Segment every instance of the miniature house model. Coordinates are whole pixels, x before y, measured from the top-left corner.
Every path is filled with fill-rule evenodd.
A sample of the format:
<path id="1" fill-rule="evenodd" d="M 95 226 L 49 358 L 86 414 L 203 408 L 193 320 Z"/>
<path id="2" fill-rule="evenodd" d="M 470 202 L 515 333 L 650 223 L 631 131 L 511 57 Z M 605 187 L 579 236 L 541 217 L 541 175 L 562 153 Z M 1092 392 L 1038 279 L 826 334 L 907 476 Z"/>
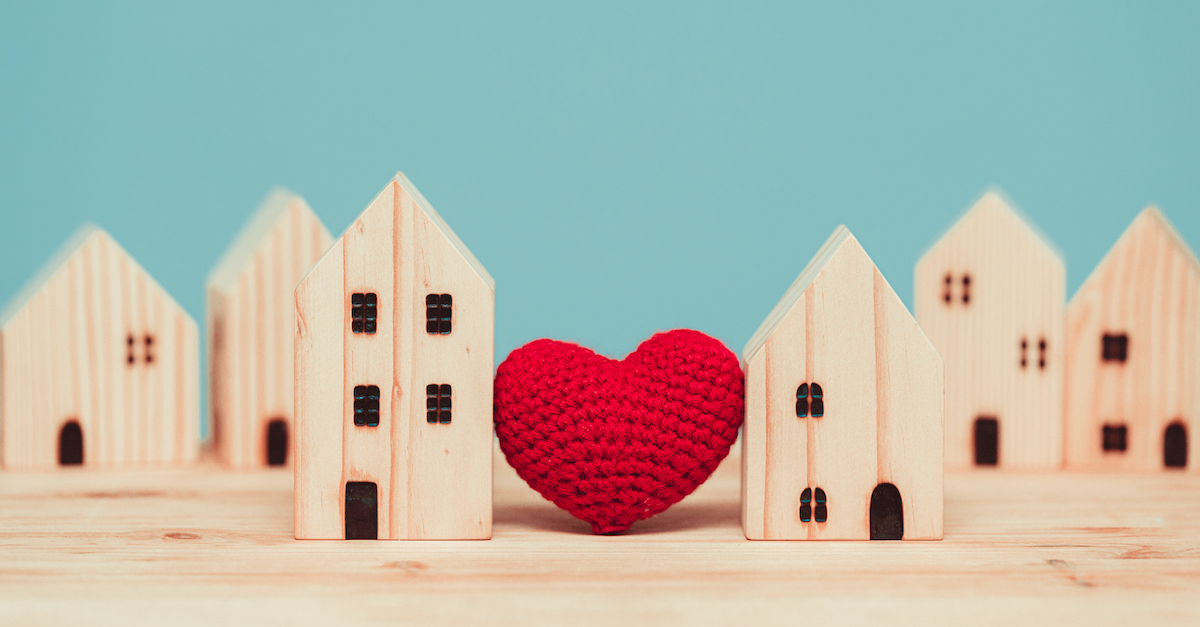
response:
<path id="1" fill-rule="evenodd" d="M 1035 470 L 1059 469 L 1062 465 L 1062 415 L 1065 288 L 1065 265 L 1056 250 L 996 192 L 987 192 L 918 262 L 915 273 L 914 309 L 918 322 L 944 360 L 946 369 L 946 464 L 950 469 L 977 466 Z"/>
<path id="2" fill-rule="evenodd" d="M 941 358 L 861 246 L 845 227 L 838 227 L 743 349 L 746 390 L 746 411 L 743 429 L 742 518 L 746 538 L 776 540 L 819 539 L 941 539 L 943 519 L 943 367 Z"/>
<path id="3" fill-rule="evenodd" d="M 3 466 L 9 469 L 43 468 L 63 465 L 107 466 L 187 462 L 199 457 L 199 359 L 198 334 L 195 322 L 114 239 L 98 227 L 86 226 L 78 231 L 0 315 L 0 437 Z"/>
<path id="4" fill-rule="evenodd" d="M 295 534 L 298 539 L 485 539 L 490 537 L 493 445 L 494 281 L 404 174 L 397 174 L 296 288 L 295 383 L 296 387 Z"/>
<path id="5" fill-rule="evenodd" d="M 216 450 L 226 463 L 237 468 L 287 464 L 293 411 L 295 312 L 294 288 L 332 243 L 332 237 L 304 200 L 284 190 L 276 190 L 265 200 L 212 271 L 207 282 L 207 333 L 209 364 L 209 409 Z"/>
<path id="6" fill-rule="evenodd" d="M 1080 469 L 1133 470 L 1184 468 L 1197 473 L 1197 464 L 1189 458 L 1189 439 L 1200 425 L 1200 262 L 1157 208 L 1143 209 L 1079 289 L 1067 307 L 1067 368 L 1065 417 L 1067 466 Z"/>

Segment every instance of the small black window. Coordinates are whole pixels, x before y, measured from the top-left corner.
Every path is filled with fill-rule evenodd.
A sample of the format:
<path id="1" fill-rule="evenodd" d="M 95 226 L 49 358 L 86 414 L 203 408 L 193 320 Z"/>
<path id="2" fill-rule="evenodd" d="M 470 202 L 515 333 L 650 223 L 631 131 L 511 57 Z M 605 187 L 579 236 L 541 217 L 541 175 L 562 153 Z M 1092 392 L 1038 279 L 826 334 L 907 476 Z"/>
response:
<path id="1" fill-rule="evenodd" d="M 451 403 L 452 389 L 449 384 L 428 384 L 427 389 L 427 423 L 432 424 L 439 423 L 448 425 L 451 421 Z"/>
<path id="2" fill-rule="evenodd" d="M 963 304 L 968 304 L 970 301 L 970 292 L 971 278 L 969 274 L 964 274 L 962 278 L 962 300 Z"/>
<path id="3" fill-rule="evenodd" d="M 796 413 L 797 417 L 807 417 L 808 413 L 808 383 L 803 383 L 797 388 L 796 399 Z"/>
<path id="4" fill-rule="evenodd" d="M 1102 449 L 1106 452 L 1124 452 L 1127 448 L 1127 427 L 1123 424 L 1105 424 L 1102 429 Z"/>
<path id="5" fill-rule="evenodd" d="M 380 387 L 373 385 L 360 385 L 354 387 L 354 425 L 359 426 L 377 427 L 379 423 L 380 409 Z"/>
<path id="6" fill-rule="evenodd" d="M 1186 427 L 1180 422 L 1175 422 L 1168 426 L 1164 433 L 1164 466 L 1170 468 L 1185 468 L 1187 465 L 1188 447 Z"/>
<path id="7" fill-rule="evenodd" d="M 811 503 L 812 497 L 812 490 L 809 488 L 805 488 L 802 492 L 800 499 L 800 505 L 799 514 L 801 522 L 810 522 L 812 518 L 812 507 Z"/>
<path id="8" fill-rule="evenodd" d="M 378 307 L 377 297 L 376 293 L 354 293 L 351 297 L 351 327 L 353 333 L 375 334 L 377 329 Z"/>
<path id="9" fill-rule="evenodd" d="M 1028 341 L 1023 337 L 1020 342 L 1020 358 L 1019 363 L 1021 368 L 1025 369 L 1027 365 L 1027 355 L 1026 357 Z"/>
<path id="10" fill-rule="evenodd" d="M 1045 370 L 1046 365 L 1046 361 L 1047 343 L 1044 337 L 1039 340 L 1039 358 L 1038 363 L 1039 369 Z"/>
<path id="11" fill-rule="evenodd" d="M 1109 361 L 1124 362 L 1127 360 L 1128 340 L 1127 334 L 1104 334 L 1102 338 L 1102 361 Z"/>
<path id="12" fill-rule="evenodd" d="M 452 296 L 448 294 L 429 294 L 426 299 L 427 333 L 437 335 L 447 335 L 451 333 L 452 325 Z"/>
<path id="13" fill-rule="evenodd" d="M 59 465 L 81 465 L 83 461 L 83 439 L 80 425 L 75 419 L 64 424 L 60 432 L 59 445 Z"/>
<path id="14" fill-rule="evenodd" d="M 377 485 L 372 482 L 347 482 L 345 492 L 345 505 L 344 509 L 345 529 L 345 536 L 346 540 L 359 539 L 374 540 L 378 538 L 378 516 Z"/>
<path id="15" fill-rule="evenodd" d="M 943 300 L 948 305 L 952 304 L 952 294 L 953 278 L 951 274 L 946 274 L 944 280 L 944 285 Z"/>
<path id="16" fill-rule="evenodd" d="M 814 490 L 814 499 L 816 503 L 814 510 L 814 520 L 819 523 L 826 522 L 828 517 L 827 502 L 825 491 L 819 487 Z"/>
<path id="17" fill-rule="evenodd" d="M 154 335 L 146 334 L 144 338 L 145 356 L 145 362 L 149 364 L 154 362 L 153 345 L 154 347 Z"/>
<path id="18" fill-rule="evenodd" d="M 811 386 L 811 399 L 810 412 L 812 417 L 817 418 L 822 417 L 824 413 L 823 391 L 820 385 L 814 382 Z"/>
<path id="19" fill-rule="evenodd" d="M 980 416 L 974 421 L 974 444 L 975 464 L 981 466 L 995 466 L 998 462 L 998 418 L 991 416 Z"/>

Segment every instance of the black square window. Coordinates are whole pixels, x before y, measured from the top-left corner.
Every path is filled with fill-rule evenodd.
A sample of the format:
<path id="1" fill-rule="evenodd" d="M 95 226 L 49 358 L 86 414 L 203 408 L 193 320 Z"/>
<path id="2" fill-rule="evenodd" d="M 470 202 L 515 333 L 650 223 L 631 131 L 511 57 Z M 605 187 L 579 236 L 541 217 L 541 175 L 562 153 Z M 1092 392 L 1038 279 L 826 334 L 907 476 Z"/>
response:
<path id="1" fill-rule="evenodd" d="M 447 335 L 451 333 L 452 324 L 452 296 L 448 294 L 428 294 L 426 300 L 427 333 L 435 335 Z"/>
<path id="2" fill-rule="evenodd" d="M 353 333 L 359 333 L 372 334 L 376 333 L 377 327 L 378 308 L 377 295 L 373 293 L 353 293 L 351 299 L 351 327 Z"/>
<path id="3" fill-rule="evenodd" d="M 1104 451 L 1124 452 L 1127 448 L 1127 427 L 1123 424 L 1118 425 L 1104 425 L 1102 433 L 1102 447 Z"/>
<path id="4" fill-rule="evenodd" d="M 1112 361 L 1123 362 L 1127 361 L 1128 339 L 1127 334 L 1104 334 L 1102 338 L 1102 357 L 1103 361 Z"/>
<path id="5" fill-rule="evenodd" d="M 377 427 L 379 423 L 380 407 L 380 387 L 372 385 L 354 387 L 354 425 L 361 426 Z"/>
<path id="6" fill-rule="evenodd" d="M 427 424 L 449 424 L 451 420 L 451 405 L 452 387 L 447 384 L 428 384 L 427 389 Z"/>

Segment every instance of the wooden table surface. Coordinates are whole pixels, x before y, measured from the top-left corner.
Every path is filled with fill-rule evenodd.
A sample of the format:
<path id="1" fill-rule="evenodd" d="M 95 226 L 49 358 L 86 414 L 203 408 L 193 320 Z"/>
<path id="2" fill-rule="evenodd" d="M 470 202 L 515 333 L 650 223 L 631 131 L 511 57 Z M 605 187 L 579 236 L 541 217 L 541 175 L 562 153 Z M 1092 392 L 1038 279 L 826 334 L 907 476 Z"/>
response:
<path id="1" fill-rule="evenodd" d="M 621 536 L 601 537 L 527 488 L 496 452 L 494 539 L 487 541 L 444 542 L 294 541 L 291 470 L 229 472 L 212 463 L 172 470 L 0 473 L 0 624 L 436 624 L 809 624 L 1067 624 L 1200 624 L 1200 479 L 1176 474 L 1109 475 L 964 473 L 946 476 L 946 538 L 940 542 L 748 542 L 740 532 L 737 449 L 708 482 L 676 507 Z"/>

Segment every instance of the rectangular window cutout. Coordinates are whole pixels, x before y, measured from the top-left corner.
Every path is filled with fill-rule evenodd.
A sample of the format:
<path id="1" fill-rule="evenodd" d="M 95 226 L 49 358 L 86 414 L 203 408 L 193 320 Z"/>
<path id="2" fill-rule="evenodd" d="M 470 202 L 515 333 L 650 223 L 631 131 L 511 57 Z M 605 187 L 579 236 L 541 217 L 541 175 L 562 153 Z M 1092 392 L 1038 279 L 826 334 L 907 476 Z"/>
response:
<path id="1" fill-rule="evenodd" d="M 354 387 L 354 425 L 361 426 L 377 427 L 379 423 L 380 407 L 380 387 L 373 385 L 361 386 Z"/>
<path id="2" fill-rule="evenodd" d="M 375 334 L 377 330 L 378 301 L 376 293 L 353 293 L 351 299 L 351 328 L 353 333 Z"/>
<path id="3" fill-rule="evenodd" d="M 449 424 L 451 420 L 451 403 L 452 389 L 449 384 L 428 384 L 427 389 L 427 424 Z"/>
<path id="4" fill-rule="evenodd" d="M 1127 334 L 1104 334 L 1102 338 L 1102 357 L 1103 361 L 1109 361 L 1124 362 L 1127 360 L 1128 338 Z"/>
<path id="5" fill-rule="evenodd" d="M 1105 424 L 1102 429 L 1102 447 L 1104 452 L 1124 452 L 1127 448 L 1127 427 L 1123 424 L 1116 425 L 1112 424 Z"/>
<path id="6" fill-rule="evenodd" d="M 435 335 L 447 335 L 451 333 L 452 327 L 452 296 L 448 294 L 428 294 L 426 300 L 427 333 Z"/>
<path id="7" fill-rule="evenodd" d="M 974 424 L 974 442 L 975 464 L 981 466 L 995 466 L 998 462 L 998 418 L 987 416 L 982 416 L 977 418 Z"/>
<path id="8" fill-rule="evenodd" d="M 372 482 L 347 482 L 345 488 L 345 506 L 344 510 L 345 526 L 345 539 L 349 540 L 358 539 L 374 540 L 378 538 L 378 518 L 377 485 Z"/>

